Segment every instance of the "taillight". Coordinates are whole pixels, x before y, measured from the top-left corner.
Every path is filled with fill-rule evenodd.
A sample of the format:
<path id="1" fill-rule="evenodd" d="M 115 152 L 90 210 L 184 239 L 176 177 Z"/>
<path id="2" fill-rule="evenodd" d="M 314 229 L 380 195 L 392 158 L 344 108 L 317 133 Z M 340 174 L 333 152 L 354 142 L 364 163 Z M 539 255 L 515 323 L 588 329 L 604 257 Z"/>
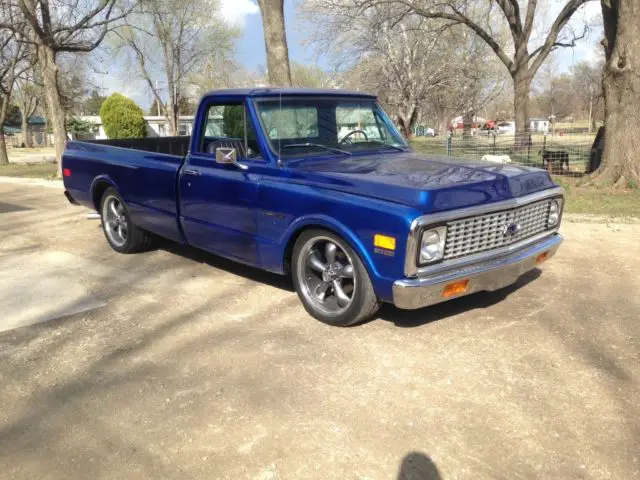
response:
<path id="1" fill-rule="evenodd" d="M 64 168 L 63 171 L 63 176 L 68 177 L 72 176 L 71 175 L 71 170 L 68 168 Z"/>

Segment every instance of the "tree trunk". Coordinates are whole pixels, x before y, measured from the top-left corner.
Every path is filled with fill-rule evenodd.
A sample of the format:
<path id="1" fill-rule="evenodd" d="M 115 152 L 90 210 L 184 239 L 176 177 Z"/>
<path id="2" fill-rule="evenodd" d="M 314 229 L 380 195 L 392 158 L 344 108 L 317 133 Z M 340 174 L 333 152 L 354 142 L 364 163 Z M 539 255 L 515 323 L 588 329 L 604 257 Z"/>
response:
<path id="1" fill-rule="evenodd" d="M 403 116 L 399 115 L 398 118 L 398 124 L 400 128 L 402 135 L 408 140 L 412 138 L 413 134 L 412 135 L 412 130 L 409 124 L 409 123 Z"/>
<path id="2" fill-rule="evenodd" d="M 267 55 L 267 63 L 269 82 L 271 86 L 290 86 L 292 85 L 286 36 L 284 12 L 284 0 L 257 0 L 260 6 L 262 17 L 265 43 Z"/>
<path id="3" fill-rule="evenodd" d="M 519 144 L 527 137 L 530 129 L 529 118 L 529 107 L 530 85 L 531 81 L 530 72 L 525 64 L 516 70 L 512 77 L 514 85 L 514 103 L 515 125 L 516 143 Z"/>
<path id="4" fill-rule="evenodd" d="M 58 68 L 56 64 L 56 53 L 52 48 L 46 45 L 37 45 L 37 52 L 38 60 L 41 70 L 45 96 L 46 104 L 53 132 L 55 147 L 56 159 L 58 166 L 57 176 L 60 177 L 62 172 L 61 161 L 67 138 L 65 119 L 65 115 L 58 86 Z"/>
<path id="5" fill-rule="evenodd" d="M 29 133 L 29 126 L 28 119 L 27 115 L 24 113 L 22 114 L 21 129 L 22 143 L 23 143 L 25 147 L 29 148 L 31 145 Z"/>
<path id="6" fill-rule="evenodd" d="M 472 135 L 473 122 L 474 112 L 470 109 L 466 110 L 463 116 L 463 138 L 470 138 Z"/>
<path id="7" fill-rule="evenodd" d="M 413 136 L 413 129 L 417 120 L 419 108 L 415 105 L 410 106 L 407 112 L 401 111 L 399 112 L 397 117 L 399 126 L 404 137 L 409 141 Z"/>
<path id="8" fill-rule="evenodd" d="M 640 138 L 637 134 L 637 127 L 640 123 L 640 60 L 640 4 L 634 0 L 602 0 L 601 4 L 603 13 L 605 37 L 604 41 L 606 61 L 603 83 L 605 106 L 605 141 L 602 166 L 594 173 L 594 183 L 602 185 L 613 185 L 624 188 L 640 186 Z"/>
<path id="9" fill-rule="evenodd" d="M 0 131 L 0 165 L 7 165 L 9 164 L 4 133 Z"/>
<path id="10" fill-rule="evenodd" d="M 0 165 L 8 165 L 8 156 L 6 147 L 6 143 L 4 133 L 2 129 L 5 121 L 8 108 L 9 98 L 5 97 L 6 98 L 0 100 L 2 102 L 0 108 Z"/>

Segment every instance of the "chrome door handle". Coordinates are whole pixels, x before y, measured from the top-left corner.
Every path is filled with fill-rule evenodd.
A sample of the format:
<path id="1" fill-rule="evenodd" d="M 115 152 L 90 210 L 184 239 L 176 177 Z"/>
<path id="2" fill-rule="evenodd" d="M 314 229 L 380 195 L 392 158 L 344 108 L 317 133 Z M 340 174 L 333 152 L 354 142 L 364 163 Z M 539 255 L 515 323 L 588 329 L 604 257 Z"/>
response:
<path id="1" fill-rule="evenodd" d="M 183 169 L 183 173 L 186 175 L 200 176 L 201 174 L 202 173 L 198 170 L 192 169 Z"/>

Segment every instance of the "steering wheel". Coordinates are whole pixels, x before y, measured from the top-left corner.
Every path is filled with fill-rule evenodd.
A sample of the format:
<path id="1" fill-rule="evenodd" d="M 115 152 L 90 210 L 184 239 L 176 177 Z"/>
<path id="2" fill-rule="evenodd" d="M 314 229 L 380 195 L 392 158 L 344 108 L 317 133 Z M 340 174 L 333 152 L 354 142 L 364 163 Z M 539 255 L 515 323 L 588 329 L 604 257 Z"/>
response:
<path id="1" fill-rule="evenodd" d="M 350 137 L 358 133 L 362 134 L 365 138 L 366 141 L 368 141 L 368 137 L 366 133 L 362 130 L 357 129 L 359 130 L 355 130 L 351 131 L 342 138 L 339 142 L 339 144 L 347 143 L 351 143 Z"/>

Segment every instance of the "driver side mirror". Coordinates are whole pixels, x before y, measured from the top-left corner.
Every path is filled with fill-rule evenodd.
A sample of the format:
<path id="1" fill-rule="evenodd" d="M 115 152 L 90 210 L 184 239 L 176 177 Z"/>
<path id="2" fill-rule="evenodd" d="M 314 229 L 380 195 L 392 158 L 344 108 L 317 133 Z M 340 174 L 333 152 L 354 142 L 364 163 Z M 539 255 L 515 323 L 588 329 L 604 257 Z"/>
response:
<path id="1" fill-rule="evenodd" d="M 247 170 L 248 166 L 238 163 L 237 158 L 237 152 L 235 148 L 223 147 L 217 147 L 216 150 L 216 163 L 225 165 L 229 164 L 233 165 L 242 170 Z"/>

